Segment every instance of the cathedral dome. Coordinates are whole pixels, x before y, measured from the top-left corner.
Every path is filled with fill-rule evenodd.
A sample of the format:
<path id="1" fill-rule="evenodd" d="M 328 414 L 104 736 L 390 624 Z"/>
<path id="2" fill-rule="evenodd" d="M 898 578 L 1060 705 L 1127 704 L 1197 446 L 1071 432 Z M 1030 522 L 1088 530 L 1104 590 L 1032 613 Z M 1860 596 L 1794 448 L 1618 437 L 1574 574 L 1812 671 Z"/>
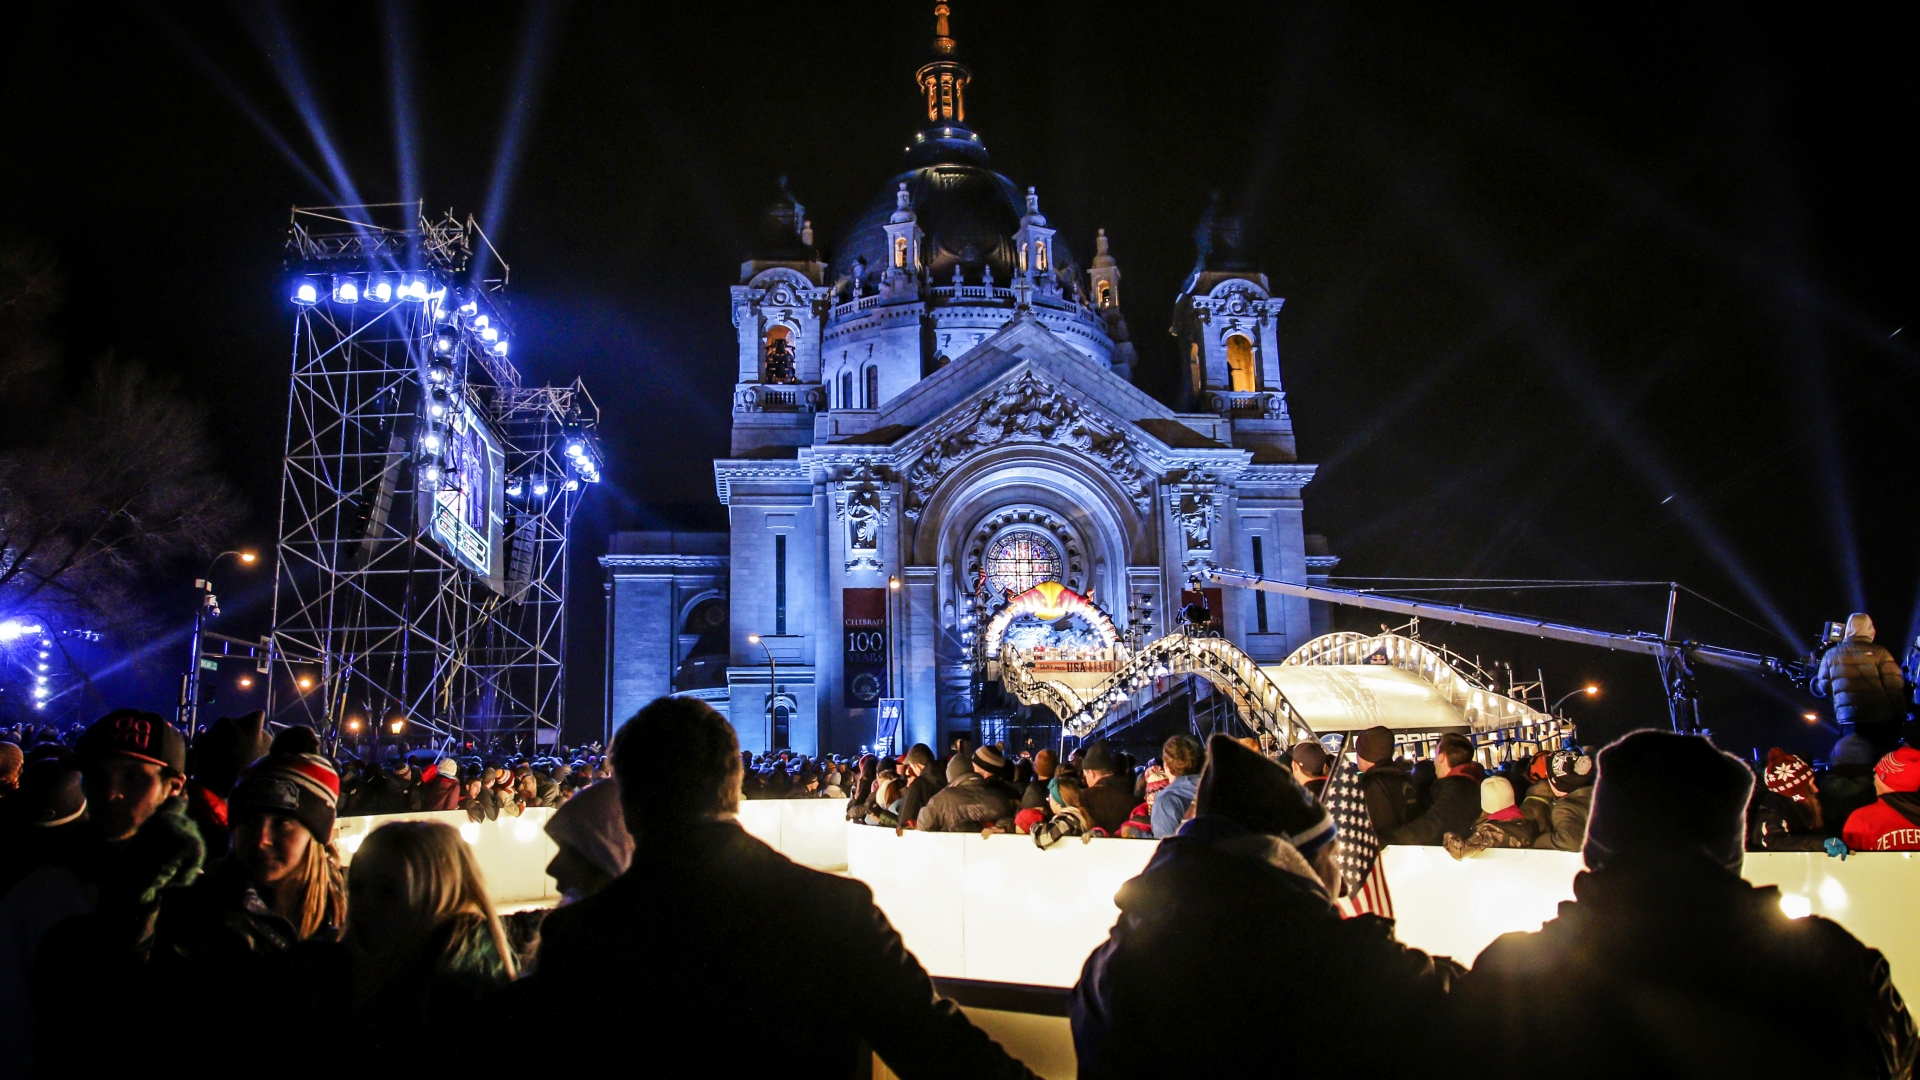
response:
<path id="1" fill-rule="evenodd" d="M 958 264 L 970 285 L 980 282 L 983 267 L 991 267 L 994 282 L 1006 286 L 1018 267 L 1014 240 L 1024 209 L 1024 196 L 1010 179 L 980 164 L 950 160 L 914 168 L 893 178 L 843 234 L 832 257 L 832 280 L 851 279 L 857 261 L 865 261 L 864 287 L 871 291 L 888 262 L 889 244 L 886 228 L 896 209 L 896 190 L 905 182 L 916 219 L 926 238 L 921 257 L 933 284 L 948 285 Z M 1055 265 L 1064 270 L 1074 265 L 1064 242 L 1053 240 Z"/>

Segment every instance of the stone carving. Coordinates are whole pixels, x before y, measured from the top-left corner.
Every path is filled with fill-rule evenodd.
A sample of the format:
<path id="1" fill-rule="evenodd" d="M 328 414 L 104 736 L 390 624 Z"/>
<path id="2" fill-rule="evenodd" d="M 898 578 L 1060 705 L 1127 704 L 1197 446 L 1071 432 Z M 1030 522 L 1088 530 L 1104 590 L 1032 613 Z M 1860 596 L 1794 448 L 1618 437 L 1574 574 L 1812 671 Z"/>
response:
<path id="1" fill-rule="evenodd" d="M 1105 473 L 1125 490 L 1138 511 L 1151 510 L 1154 478 L 1137 464 L 1132 440 L 1095 417 L 1076 401 L 1028 372 L 1002 387 L 994 396 L 978 404 L 938 435 L 907 473 L 904 514 L 917 523 L 939 481 L 963 460 L 982 449 L 1006 443 L 1036 443 L 1076 450 L 1106 465 Z"/>
<path id="2" fill-rule="evenodd" d="M 892 478 L 884 468 L 877 468 L 871 459 L 861 458 L 840 476 L 835 502 L 838 515 L 845 524 L 848 560 L 845 564 L 847 570 L 866 569 L 879 570 L 884 567 L 879 556 L 880 532 L 893 497 L 890 485 Z"/>
<path id="3" fill-rule="evenodd" d="M 1175 515 L 1180 524 L 1188 551 L 1211 551 L 1213 547 L 1211 534 L 1214 514 L 1214 497 L 1207 493 L 1181 495 L 1175 510 Z"/>

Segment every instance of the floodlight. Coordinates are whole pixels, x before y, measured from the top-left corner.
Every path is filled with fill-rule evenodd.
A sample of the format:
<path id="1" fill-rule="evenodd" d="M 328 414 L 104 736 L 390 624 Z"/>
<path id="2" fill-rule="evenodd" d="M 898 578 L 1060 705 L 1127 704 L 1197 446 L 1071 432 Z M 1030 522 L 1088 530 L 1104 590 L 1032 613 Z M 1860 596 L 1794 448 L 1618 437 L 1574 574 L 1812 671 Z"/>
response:
<path id="1" fill-rule="evenodd" d="M 564 490 L 569 491 L 577 491 L 580 485 L 578 480 L 574 479 L 568 479 L 564 485 Z"/>
<path id="2" fill-rule="evenodd" d="M 535 478 L 533 482 L 532 491 L 535 496 L 543 497 L 548 494 L 548 483 L 544 475 L 540 475 Z"/>
<path id="3" fill-rule="evenodd" d="M 438 465 L 434 464 L 429 464 L 423 470 L 422 474 L 426 482 L 432 484 L 436 484 L 440 481 L 441 475 L 441 471 Z"/>
<path id="4" fill-rule="evenodd" d="M 585 454 L 585 444 L 579 440 L 575 439 L 568 442 L 565 447 L 565 452 L 569 457 L 578 458 Z"/>
<path id="5" fill-rule="evenodd" d="M 415 278 L 403 283 L 399 294 L 402 299 L 410 300 L 416 302 L 425 302 L 428 298 L 428 289 L 424 279 Z"/>
<path id="6" fill-rule="evenodd" d="M 473 301 L 469 300 L 461 305 L 457 310 L 461 315 L 472 316 L 476 314 L 477 310 L 477 304 Z"/>
<path id="7" fill-rule="evenodd" d="M 393 297 L 393 289 L 391 284 L 383 278 L 375 278 L 369 282 L 366 294 L 368 298 L 378 303 L 389 303 Z"/>
<path id="8" fill-rule="evenodd" d="M 435 401 L 429 407 L 429 412 L 430 416 L 436 419 L 444 418 L 446 410 L 445 406 L 442 402 Z"/>
<path id="9" fill-rule="evenodd" d="M 43 672 L 48 671 L 48 664 L 44 662 L 37 663 L 37 670 Z"/>
<path id="10" fill-rule="evenodd" d="M 317 303 L 318 295 L 316 287 L 311 282 L 302 282 L 294 290 L 291 299 L 293 303 L 303 306 L 311 306 Z"/>
<path id="11" fill-rule="evenodd" d="M 506 489 L 506 494 L 512 498 L 518 498 L 524 493 L 524 483 L 522 479 L 518 477 L 513 477 L 507 482 Z"/>
<path id="12" fill-rule="evenodd" d="M 448 366 L 441 364 L 431 364 L 428 369 L 428 380 L 432 385 L 443 386 L 449 383 L 452 378 L 452 371 Z"/>
<path id="13" fill-rule="evenodd" d="M 480 314 L 471 319 L 472 325 L 477 329 L 485 329 L 489 327 L 489 317 L 484 314 Z M 463 312 L 470 314 L 472 313 L 463 308 Z"/>
<path id="14" fill-rule="evenodd" d="M 481 328 L 480 336 L 482 340 L 490 344 L 499 340 L 499 331 L 491 326 Z"/>
<path id="15" fill-rule="evenodd" d="M 347 304 L 356 304 L 360 298 L 360 290 L 358 286 L 351 278 L 336 276 L 333 281 L 332 298 L 336 303 Z"/>
<path id="16" fill-rule="evenodd" d="M 9 643 L 25 636 L 41 633 L 44 627 L 33 624 L 29 624 L 17 619 L 11 619 L 4 621 L 0 621 L 0 643 Z"/>
<path id="17" fill-rule="evenodd" d="M 422 437 L 421 444 L 425 450 L 436 453 L 441 449 L 442 441 L 439 435 L 435 432 L 430 431 Z"/>
<path id="18" fill-rule="evenodd" d="M 456 339 L 450 334 L 443 334 L 436 337 L 433 347 L 433 351 L 436 355 L 444 357 L 452 354 L 456 345 Z"/>
<path id="19" fill-rule="evenodd" d="M 492 347 L 493 354 L 500 357 L 504 357 L 508 354 L 509 348 L 509 344 L 507 340 L 503 339 L 495 343 Z"/>

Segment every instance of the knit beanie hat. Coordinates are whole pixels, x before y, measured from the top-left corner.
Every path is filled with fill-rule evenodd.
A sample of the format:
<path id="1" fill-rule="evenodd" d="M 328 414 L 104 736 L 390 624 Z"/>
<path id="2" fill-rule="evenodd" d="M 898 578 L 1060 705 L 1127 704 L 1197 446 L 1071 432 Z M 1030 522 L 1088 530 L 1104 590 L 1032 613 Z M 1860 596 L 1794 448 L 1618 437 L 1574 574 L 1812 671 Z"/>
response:
<path id="1" fill-rule="evenodd" d="M 973 775 L 971 759 L 955 753 L 947 762 L 945 772 L 947 782 L 952 783 L 966 776 Z"/>
<path id="2" fill-rule="evenodd" d="M 1327 811 L 1296 782 L 1288 770 L 1222 734 L 1214 734 L 1208 745 L 1208 762 L 1201 775 L 1195 799 L 1195 815 L 1218 815 L 1253 831 L 1284 838 L 1308 858 L 1338 833 Z"/>
<path id="3" fill-rule="evenodd" d="M 624 823 L 616 780 L 603 780 L 582 789 L 558 809 L 545 827 L 545 831 L 556 843 L 571 848 L 593 865 L 611 877 L 619 877 L 629 867 L 634 849 L 634 842 Z"/>
<path id="4" fill-rule="evenodd" d="M 986 768 L 990 771 L 997 772 L 1005 768 L 1006 760 L 1003 754 L 991 744 L 980 747 L 972 755 L 973 762 Z"/>
<path id="5" fill-rule="evenodd" d="M 1085 746 L 1081 766 L 1082 770 L 1093 770 L 1111 774 L 1116 771 L 1115 760 L 1104 742 L 1095 742 Z"/>
<path id="6" fill-rule="evenodd" d="M 1490 815 L 1515 806 L 1515 797 L 1511 783 L 1504 776 L 1493 776 L 1482 780 L 1480 787 L 1480 804 L 1483 812 Z"/>
<path id="7" fill-rule="evenodd" d="M 1383 726 L 1378 726 L 1362 731 L 1357 738 L 1354 751 L 1357 757 L 1376 764 L 1391 760 L 1393 756 L 1395 741 L 1392 730 Z"/>
<path id="8" fill-rule="evenodd" d="M 457 779 L 460 771 L 459 761 L 451 757 L 446 757 L 439 760 L 437 764 L 439 775 L 451 779 Z"/>
<path id="9" fill-rule="evenodd" d="M 1555 789 L 1564 794 L 1569 794 L 1594 782 L 1594 764 L 1592 758 L 1578 751 L 1565 749 L 1552 752 L 1548 759 L 1548 778 Z"/>
<path id="10" fill-rule="evenodd" d="M 1836 766 L 1869 766 L 1875 764 L 1875 757 L 1872 745 L 1868 740 L 1856 734 L 1848 734 L 1836 741 L 1831 753 L 1832 764 Z"/>
<path id="11" fill-rule="evenodd" d="M 1767 790 L 1797 802 L 1806 803 L 1814 796 L 1814 772 L 1802 758 L 1777 746 L 1769 751 L 1763 775 L 1763 781 Z"/>
<path id="12" fill-rule="evenodd" d="M 273 739 L 268 753 L 277 755 L 286 754 L 319 754 L 321 747 L 319 737 L 313 728 L 303 725 L 293 725 L 281 730 Z"/>
<path id="13" fill-rule="evenodd" d="M 242 770 L 269 752 L 269 741 L 264 731 L 265 712 L 257 710 L 237 718 L 219 717 L 195 741 L 190 753 L 192 777 L 200 784 L 217 795 L 224 797 L 231 789 Z"/>
<path id="14" fill-rule="evenodd" d="M 1900 747 L 1880 759 L 1874 770 L 1875 776 L 1890 789 L 1897 792 L 1909 792 L 1920 791 L 1920 751 L 1907 747 Z"/>
<path id="15" fill-rule="evenodd" d="M 1649 729 L 1630 733 L 1601 751 L 1583 855 L 1588 868 L 1598 869 L 1614 856 L 1630 854 L 1661 856 L 1701 853 L 1736 873 L 1743 864 L 1747 806 L 1753 786 L 1753 774 L 1741 760 L 1721 751 L 1708 738 Z"/>
<path id="16" fill-rule="evenodd" d="M 185 775 L 186 746 L 182 735 L 158 714 L 123 707 L 108 713 L 89 726 L 76 743 L 75 756 L 82 763 L 96 761 L 105 756 L 121 756 L 159 765 L 176 774 Z"/>
<path id="17" fill-rule="evenodd" d="M 331 838 L 340 791 L 339 775 L 327 760 L 317 755 L 275 753 L 267 756 L 245 770 L 229 796 L 229 821 L 244 811 L 271 812 L 292 816 L 301 822 L 317 840 L 326 844 Z"/>
<path id="18" fill-rule="evenodd" d="M 1052 749 L 1043 749 L 1034 755 L 1033 763 L 1035 778 L 1043 780 L 1050 780 L 1055 775 L 1057 768 L 1057 757 Z"/>

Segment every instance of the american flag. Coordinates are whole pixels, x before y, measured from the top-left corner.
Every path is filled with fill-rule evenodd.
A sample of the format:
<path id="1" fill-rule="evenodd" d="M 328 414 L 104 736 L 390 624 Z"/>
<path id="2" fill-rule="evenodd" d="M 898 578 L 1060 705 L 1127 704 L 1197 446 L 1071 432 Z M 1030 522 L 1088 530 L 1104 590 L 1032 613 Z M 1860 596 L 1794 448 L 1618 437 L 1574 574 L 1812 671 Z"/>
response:
<path id="1" fill-rule="evenodd" d="M 1328 781 L 1322 800 L 1337 825 L 1340 848 L 1335 860 L 1344 879 L 1345 893 L 1338 902 L 1344 918 L 1371 912 L 1392 920 L 1394 912 L 1380 854 L 1382 845 L 1372 826 L 1358 769 L 1350 760 L 1343 760 Z"/>

